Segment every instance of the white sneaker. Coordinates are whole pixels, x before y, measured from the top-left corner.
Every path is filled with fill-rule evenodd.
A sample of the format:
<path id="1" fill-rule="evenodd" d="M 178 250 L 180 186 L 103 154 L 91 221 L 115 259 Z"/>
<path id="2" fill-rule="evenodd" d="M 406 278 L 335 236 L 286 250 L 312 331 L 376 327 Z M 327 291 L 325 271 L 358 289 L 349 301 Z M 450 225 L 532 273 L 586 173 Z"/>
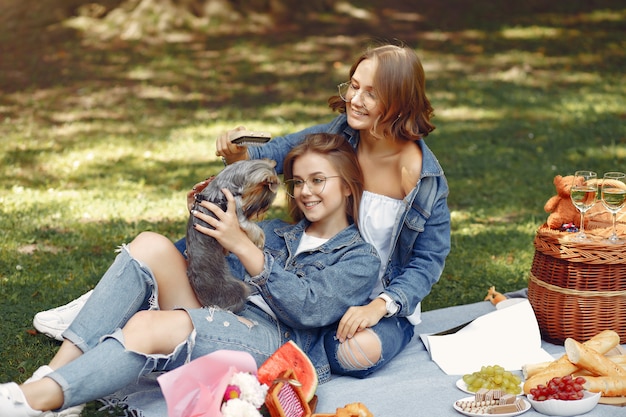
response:
<path id="1" fill-rule="evenodd" d="M 28 404 L 20 387 L 16 383 L 12 382 L 11 383 L 1 384 L 0 387 L 0 417 L 40 417 L 44 414 L 41 411 L 32 409 Z"/>
<path id="2" fill-rule="evenodd" d="M 36 370 L 31 377 L 24 381 L 24 384 L 37 381 L 41 379 L 47 375 L 53 372 L 53 369 L 51 368 L 47 365 L 43 365 Z"/>
<path id="3" fill-rule="evenodd" d="M 55 308 L 37 313 L 34 317 L 33 322 L 34 327 L 40 332 L 59 341 L 63 341 L 62 333 L 64 332 L 78 314 L 93 291 L 93 289 L 65 305 Z"/>
<path id="4" fill-rule="evenodd" d="M 37 416 L 44 417 L 80 417 L 81 413 L 85 406 L 85 404 L 75 406 L 71 407 L 59 412 L 55 412 L 51 411 L 42 412 Z M 30 378 L 25 381 L 25 383 L 34 382 L 41 379 L 53 371 L 53 369 L 46 365 L 44 365 L 37 369 Z"/>

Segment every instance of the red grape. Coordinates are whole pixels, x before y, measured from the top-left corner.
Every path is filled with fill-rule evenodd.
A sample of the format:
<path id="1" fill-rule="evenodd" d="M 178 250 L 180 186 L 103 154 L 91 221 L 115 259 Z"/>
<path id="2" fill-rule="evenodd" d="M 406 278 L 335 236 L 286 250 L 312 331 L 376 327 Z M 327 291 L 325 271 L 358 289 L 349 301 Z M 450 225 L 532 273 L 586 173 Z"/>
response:
<path id="1" fill-rule="evenodd" d="M 542 401 L 551 399 L 568 400 L 577 400 L 583 398 L 584 392 L 583 384 L 587 381 L 582 377 L 578 377 L 574 378 L 570 375 L 562 377 L 555 377 L 546 383 L 546 385 L 541 384 L 536 387 L 531 389 L 530 392 L 535 400 Z"/>

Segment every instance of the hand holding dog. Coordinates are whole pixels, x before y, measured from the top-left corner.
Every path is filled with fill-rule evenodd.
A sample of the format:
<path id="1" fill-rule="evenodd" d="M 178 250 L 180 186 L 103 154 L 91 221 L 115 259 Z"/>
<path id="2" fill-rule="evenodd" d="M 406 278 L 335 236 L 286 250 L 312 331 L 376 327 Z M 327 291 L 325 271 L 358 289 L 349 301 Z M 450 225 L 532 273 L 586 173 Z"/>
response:
<path id="1" fill-rule="evenodd" d="M 196 195 L 206 188 L 210 182 L 215 178 L 212 176 L 194 185 L 194 186 L 187 194 L 187 203 L 188 209 L 191 213 L 195 201 Z"/>
<path id="2" fill-rule="evenodd" d="M 241 228 L 237 217 L 235 200 L 229 189 L 222 189 L 228 203 L 226 212 L 218 206 L 208 201 L 201 201 L 199 204 L 212 212 L 216 218 L 198 211 L 193 211 L 192 214 L 197 218 L 209 224 L 213 229 L 197 224 L 193 225 L 195 229 L 200 232 L 217 240 L 224 249 L 238 257 L 250 275 L 254 276 L 259 274 L 263 271 L 264 265 L 264 254 L 254 243 Z"/>

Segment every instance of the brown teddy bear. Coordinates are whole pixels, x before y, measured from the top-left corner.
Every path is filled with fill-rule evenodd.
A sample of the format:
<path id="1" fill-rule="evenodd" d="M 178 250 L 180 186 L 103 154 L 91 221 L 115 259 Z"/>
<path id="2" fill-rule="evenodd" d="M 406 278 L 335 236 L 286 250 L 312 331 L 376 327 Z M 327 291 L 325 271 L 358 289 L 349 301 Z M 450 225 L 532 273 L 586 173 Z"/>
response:
<path id="1" fill-rule="evenodd" d="M 573 175 L 566 176 L 556 175 L 553 181 L 557 194 L 549 199 L 544 205 L 544 209 L 549 215 L 546 224 L 551 229 L 559 229 L 565 224 L 573 224 L 580 228 L 580 213 L 573 204 L 570 197 L 570 191 L 574 177 Z"/>
<path id="2" fill-rule="evenodd" d="M 556 188 L 557 194 L 549 199 L 544 205 L 544 209 L 549 215 L 546 222 L 548 228 L 558 230 L 564 225 L 572 224 L 580 229 L 580 213 L 573 204 L 570 197 L 570 190 L 573 184 L 574 176 L 572 175 L 566 176 L 556 175 L 553 182 Z M 603 228 L 612 225 L 612 218 L 609 212 L 603 207 L 602 203 L 598 202 L 585 214 L 585 228 Z M 617 217 L 618 223 L 625 214 L 620 212 Z M 600 187 L 602 180 L 596 180 Z"/>

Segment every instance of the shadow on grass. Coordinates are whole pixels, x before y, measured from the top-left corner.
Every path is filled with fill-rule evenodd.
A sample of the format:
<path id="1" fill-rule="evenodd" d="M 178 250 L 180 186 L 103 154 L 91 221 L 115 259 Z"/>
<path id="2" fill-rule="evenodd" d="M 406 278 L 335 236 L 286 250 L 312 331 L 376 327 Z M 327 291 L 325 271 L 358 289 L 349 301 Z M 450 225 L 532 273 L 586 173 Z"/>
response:
<path id="1" fill-rule="evenodd" d="M 23 380 L 52 354 L 53 342 L 28 333 L 35 312 L 69 301 L 93 286 L 114 258 L 114 248 L 145 230 L 159 231 L 174 240 L 182 236 L 186 219 L 184 196 L 189 187 L 222 167 L 214 154 L 214 138 L 221 132 L 240 124 L 269 131 L 276 136 L 331 119 L 326 100 L 346 78 L 354 56 L 371 40 L 400 39 L 418 51 L 426 70 L 428 94 L 435 108 L 437 129 L 426 139 L 445 169 L 451 191 L 449 199 L 453 219 L 452 250 L 442 278 L 424 302 L 425 310 L 482 300 L 491 284 L 502 292 L 523 288 L 533 257 L 533 234 L 546 217 L 542 205 L 554 193 L 553 176 L 591 167 L 600 173 L 623 167 L 626 156 L 626 86 L 623 69 L 626 65 L 626 8 L 621 0 L 595 0 L 502 2 L 453 0 L 426 1 L 368 0 L 350 13 L 314 14 L 307 21 L 261 33 L 192 33 L 185 41 L 168 42 L 108 40 L 50 21 L 51 14 L 32 13 L 23 15 L 43 21 L 0 21 L 0 279 L 1 344 L 0 380 Z M 279 205 L 268 216 L 286 217 Z"/>

